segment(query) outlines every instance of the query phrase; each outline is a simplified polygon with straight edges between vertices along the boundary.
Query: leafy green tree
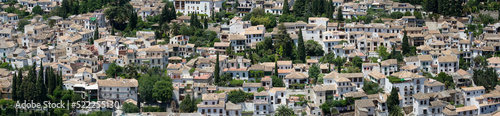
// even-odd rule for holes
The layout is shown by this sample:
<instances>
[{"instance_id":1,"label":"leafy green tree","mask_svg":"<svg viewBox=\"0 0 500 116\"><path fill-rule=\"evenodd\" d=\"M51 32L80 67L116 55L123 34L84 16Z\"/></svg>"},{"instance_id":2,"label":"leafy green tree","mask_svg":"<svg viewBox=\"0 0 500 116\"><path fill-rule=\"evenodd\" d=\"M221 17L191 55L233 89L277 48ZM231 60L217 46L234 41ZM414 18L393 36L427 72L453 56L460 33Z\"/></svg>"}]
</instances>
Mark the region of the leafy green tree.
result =
<instances>
[{"instance_id":1,"label":"leafy green tree","mask_svg":"<svg viewBox=\"0 0 500 116\"><path fill-rule=\"evenodd\" d=\"M383 88L380 88L378 83L377 83L370 81L364 81L364 86L362 87L363 91L367 94L372 94L381 93L383 92Z\"/></svg>"},{"instance_id":2,"label":"leafy green tree","mask_svg":"<svg viewBox=\"0 0 500 116\"><path fill-rule=\"evenodd\" d=\"M447 74L443 72L440 72L435 79L440 82L444 83L447 90L448 89L453 89L455 88L455 84L454 83L453 78L452 76Z\"/></svg>"},{"instance_id":3,"label":"leafy green tree","mask_svg":"<svg viewBox=\"0 0 500 116\"><path fill-rule=\"evenodd\" d=\"M158 94L154 97L153 98L153 94L155 94L155 88L156 83L160 81L166 81L170 83L171 83L171 81L169 77L157 75L160 73L153 71L152 71L142 75L141 76L138 81L139 85L139 93L141 98L148 102L153 102L157 99L154 99L157 98L165 96L167 97L166 99L159 99L168 101L168 96L167 92L166 95L160 95L164 93L157 93L156 94ZM164 90L168 91L169 85L164 85L167 89L165 89L162 87L163 85L158 85L157 88L157 90ZM161 84L165 82L163 82L162 83L158 83ZM154 75L149 75L152 74Z\"/></svg>"},{"instance_id":4,"label":"leafy green tree","mask_svg":"<svg viewBox=\"0 0 500 116\"><path fill-rule=\"evenodd\" d=\"M394 12L390 14L391 18L395 19L399 19L403 17L405 15L403 13L399 12Z\"/></svg>"},{"instance_id":5,"label":"leafy green tree","mask_svg":"<svg viewBox=\"0 0 500 116\"><path fill-rule=\"evenodd\" d=\"M486 67L487 66L487 62L485 57L483 56L477 56L473 58L473 61L476 67L482 66L480 67Z\"/></svg>"},{"instance_id":6,"label":"leafy green tree","mask_svg":"<svg viewBox=\"0 0 500 116\"><path fill-rule=\"evenodd\" d=\"M36 14L41 15L43 14L43 9L40 9L42 8L38 5L36 5L36 6L32 8L32 14Z\"/></svg>"},{"instance_id":7,"label":"leafy green tree","mask_svg":"<svg viewBox=\"0 0 500 116\"><path fill-rule=\"evenodd\" d=\"M283 47L284 50L282 56L280 57L285 58L292 59L293 55L292 53L294 45L295 45L293 41L289 35L286 31L286 27L282 24L281 23L278 27L279 31L278 30L278 34L276 38L275 48Z\"/></svg>"},{"instance_id":8,"label":"leafy green tree","mask_svg":"<svg viewBox=\"0 0 500 116\"><path fill-rule=\"evenodd\" d=\"M306 55L309 56L320 56L324 55L324 52L322 46L317 42L313 40L308 40L305 44Z\"/></svg>"},{"instance_id":9,"label":"leafy green tree","mask_svg":"<svg viewBox=\"0 0 500 116\"><path fill-rule=\"evenodd\" d=\"M274 115L277 116L291 116L295 115L293 110L291 108L287 108L289 107L285 105L280 105L276 111L278 112Z\"/></svg>"},{"instance_id":10,"label":"leafy green tree","mask_svg":"<svg viewBox=\"0 0 500 116\"><path fill-rule=\"evenodd\" d=\"M469 70L467 69L471 66L471 62L467 61L464 61L466 60L462 57L460 57L459 61L460 69L467 70Z\"/></svg>"},{"instance_id":11,"label":"leafy green tree","mask_svg":"<svg viewBox=\"0 0 500 116\"><path fill-rule=\"evenodd\" d=\"M122 110L126 113L138 113L140 111L138 106L131 103L124 103L122 106Z\"/></svg>"},{"instance_id":12,"label":"leafy green tree","mask_svg":"<svg viewBox=\"0 0 500 116\"><path fill-rule=\"evenodd\" d=\"M413 14L414 17L415 15L415 18L419 19L423 19L423 17L422 13L418 11L414 11Z\"/></svg>"},{"instance_id":13,"label":"leafy green tree","mask_svg":"<svg viewBox=\"0 0 500 116\"><path fill-rule=\"evenodd\" d=\"M261 87L257 90L258 92L265 91L265 88L264 87Z\"/></svg>"},{"instance_id":14,"label":"leafy green tree","mask_svg":"<svg viewBox=\"0 0 500 116\"><path fill-rule=\"evenodd\" d=\"M407 10L404 14L404 16L412 16L412 13L408 11Z\"/></svg>"},{"instance_id":15,"label":"leafy green tree","mask_svg":"<svg viewBox=\"0 0 500 116\"><path fill-rule=\"evenodd\" d=\"M389 58L390 54L390 53L387 52L387 48L384 46L379 46L377 50L376 48L376 51L383 61L384 60L385 60Z\"/></svg>"},{"instance_id":16,"label":"leafy green tree","mask_svg":"<svg viewBox=\"0 0 500 116\"><path fill-rule=\"evenodd\" d=\"M312 65L309 69L308 73L309 77L309 78L313 79L313 83L315 84L319 81L317 81L318 79L319 73L320 75L320 70L318 66L314 65Z\"/></svg>"},{"instance_id":17,"label":"leafy green tree","mask_svg":"<svg viewBox=\"0 0 500 116\"><path fill-rule=\"evenodd\" d=\"M340 74L341 70L341 68L346 62L346 58L338 57L334 59L333 59L331 63L332 63L336 64L334 65L337 66L337 70Z\"/></svg>"},{"instance_id":18,"label":"leafy green tree","mask_svg":"<svg viewBox=\"0 0 500 116\"><path fill-rule=\"evenodd\" d=\"M283 80L276 76L271 76L272 80L273 84L272 82L273 86L274 87L284 87L285 86Z\"/></svg>"},{"instance_id":19,"label":"leafy green tree","mask_svg":"<svg viewBox=\"0 0 500 116\"><path fill-rule=\"evenodd\" d=\"M24 32L24 26L30 24L31 22L26 19L21 19L17 22L18 24L18 28L16 28L20 31Z\"/></svg>"},{"instance_id":20,"label":"leafy green tree","mask_svg":"<svg viewBox=\"0 0 500 116\"><path fill-rule=\"evenodd\" d=\"M297 21L295 16L288 14L282 14L284 15L280 15L278 19L279 22L296 22Z\"/></svg>"},{"instance_id":21,"label":"leafy green tree","mask_svg":"<svg viewBox=\"0 0 500 116\"><path fill-rule=\"evenodd\" d=\"M172 101L173 88L172 83L169 81L167 81L163 80L165 81L160 81L156 82L154 86L153 87L153 93L152 97L156 99L157 100L162 101L162 103L169 103L171 99Z\"/></svg>"},{"instance_id":22,"label":"leafy green tree","mask_svg":"<svg viewBox=\"0 0 500 116\"><path fill-rule=\"evenodd\" d=\"M494 90L494 87L498 84L498 80L497 79L499 75L498 74L495 69L491 68L483 68L481 69L474 69L473 77L472 77L475 84L475 85L480 86L484 86L484 88L488 91Z\"/></svg>"},{"instance_id":23,"label":"leafy green tree","mask_svg":"<svg viewBox=\"0 0 500 116\"><path fill-rule=\"evenodd\" d=\"M356 67L361 68L362 66L363 61L361 57L357 56L356 56L352 59L351 64L351 65Z\"/></svg>"},{"instance_id":24,"label":"leafy green tree","mask_svg":"<svg viewBox=\"0 0 500 116\"><path fill-rule=\"evenodd\" d=\"M234 90L229 92L228 95L228 101L231 101L233 103L240 103L245 101L249 96L247 96L247 94L245 92L240 89L238 90Z\"/></svg>"},{"instance_id":25,"label":"leafy green tree","mask_svg":"<svg viewBox=\"0 0 500 116\"><path fill-rule=\"evenodd\" d=\"M111 63L109 66L108 70L105 71L107 75L107 78L113 78L117 76L120 76L123 72L123 68L115 63Z\"/></svg>"}]
</instances>

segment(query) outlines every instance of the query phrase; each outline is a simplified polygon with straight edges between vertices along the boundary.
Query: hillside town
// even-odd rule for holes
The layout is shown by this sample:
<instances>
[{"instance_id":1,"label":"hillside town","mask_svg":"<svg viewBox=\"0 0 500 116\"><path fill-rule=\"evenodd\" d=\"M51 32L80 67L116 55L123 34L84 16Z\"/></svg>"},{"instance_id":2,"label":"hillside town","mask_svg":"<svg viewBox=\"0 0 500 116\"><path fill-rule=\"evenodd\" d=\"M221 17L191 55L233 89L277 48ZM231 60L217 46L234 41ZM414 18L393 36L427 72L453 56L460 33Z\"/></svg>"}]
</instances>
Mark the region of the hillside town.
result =
<instances>
[{"instance_id":1,"label":"hillside town","mask_svg":"<svg viewBox=\"0 0 500 116\"><path fill-rule=\"evenodd\" d=\"M493 0L114 0L2 0L0 16L0 100L0 115L111 116L263 116L271 115L283 116L500 116L500 20L500 2ZM18 105L24 103L62 103L68 107L23 107Z\"/></svg>"}]
</instances>

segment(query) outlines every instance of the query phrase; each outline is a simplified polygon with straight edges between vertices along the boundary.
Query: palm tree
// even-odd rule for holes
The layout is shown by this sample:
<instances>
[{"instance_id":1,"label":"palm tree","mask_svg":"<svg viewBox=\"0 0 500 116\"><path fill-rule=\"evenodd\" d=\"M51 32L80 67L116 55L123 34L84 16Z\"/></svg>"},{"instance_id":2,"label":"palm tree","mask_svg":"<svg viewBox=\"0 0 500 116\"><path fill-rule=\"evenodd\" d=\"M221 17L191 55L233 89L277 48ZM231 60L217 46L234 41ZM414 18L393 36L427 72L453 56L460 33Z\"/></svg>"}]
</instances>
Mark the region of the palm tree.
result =
<instances>
[{"instance_id":1,"label":"palm tree","mask_svg":"<svg viewBox=\"0 0 500 116\"><path fill-rule=\"evenodd\" d=\"M169 31L170 29L170 25L168 23L164 23L161 25L161 29L163 33L165 33Z\"/></svg>"},{"instance_id":2,"label":"palm tree","mask_svg":"<svg viewBox=\"0 0 500 116\"><path fill-rule=\"evenodd\" d=\"M403 113L401 108L397 106L393 106L392 110L389 114L389 116L404 116L404 113Z\"/></svg>"},{"instance_id":3,"label":"palm tree","mask_svg":"<svg viewBox=\"0 0 500 116\"><path fill-rule=\"evenodd\" d=\"M292 109L285 105L280 105L276 111L278 112L274 115L277 116L290 116L294 115L294 113Z\"/></svg>"},{"instance_id":4,"label":"palm tree","mask_svg":"<svg viewBox=\"0 0 500 116\"><path fill-rule=\"evenodd\" d=\"M172 34L172 35L176 35L179 34L180 26L178 23L174 22L172 22L172 26L170 30Z\"/></svg>"}]
</instances>

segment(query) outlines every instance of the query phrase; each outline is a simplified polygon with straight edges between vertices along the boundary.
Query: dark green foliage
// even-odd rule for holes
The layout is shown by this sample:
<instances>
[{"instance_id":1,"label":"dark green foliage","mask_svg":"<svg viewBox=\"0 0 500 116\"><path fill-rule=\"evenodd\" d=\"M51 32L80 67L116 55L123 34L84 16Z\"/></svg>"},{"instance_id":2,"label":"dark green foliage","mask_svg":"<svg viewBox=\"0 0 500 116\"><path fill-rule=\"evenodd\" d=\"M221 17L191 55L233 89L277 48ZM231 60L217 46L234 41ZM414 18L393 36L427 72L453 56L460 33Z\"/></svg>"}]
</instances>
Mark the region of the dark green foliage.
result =
<instances>
[{"instance_id":1,"label":"dark green foliage","mask_svg":"<svg viewBox=\"0 0 500 116\"><path fill-rule=\"evenodd\" d=\"M131 103L124 103L122 106L122 110L126 113L138 113L140 111L139 108L140 107L136 107L138 106Z\"/></svg>"},{"instance_id":2,"label":"dark green foliage","mask_svg":"<svg viewBox=\"0 0 500 116\"><path fill-rule=\"evenodd\" d=\"M479 66L484 68L485 67L488 65L487 62L486 57L482 56L477 56L473 58L474 65L477 67L479 67Z\"/></svg>"},{"instance_id":3,"label":"dark green foliage","mask_svg":"<svg viewBox=\"0 0 500 116\"><path fill-rule=\"evenodd\" d=\"M248 19L249 16L252 24L252 26L260 25L264 25L266 28L267 29L271 29L275 27L277 25L276 18L273 14L267 13L265 13L264 9L258 8L254 8L250 14L250 15L244 17L244 19Z\"/></svg>"},{"instance_id":4,"label":"dark green foliage","mask_svg":"<svg viewBox=\"0 0 500 116\"><path fill-rule=\"evenodd\" d=\"M423 19L423 17L422 13L418 11L414 11L413 14L414 17L415 15L415 18L419 19Z\"/></svg>"},{"instance_id":5,"label":"dark green foliage","mask_svg":"<svg viewBox=\"0 0 500 116\"><path fill-rule=\"evenodd\" d=\"M342 57L335 57L337 58L333 59L332 60L330 63L336 64L334 65L338 67L336 68L339 73L341 72L341 66L342 66L346 63L347 59Z\"/></svg>"},{"instance_id":6,"label":"dark green foliage","mask_svg":"<svg viewBox=\"0 0 500 116\"><path fill-rule=\"evenodd\" d=\"M401 50L402 48L402 52L404 55L408 55L410 51L410 47L407 35L407 33L405 30L404 33L402 42L402 46Z\"/></svg>"},{"instance_id":7,"label":"dark green foliage","mask_svg":"<svg viewBox=\"0 0 500 116\"><path fill-rule=\"evenodd\" d=\"M187 94L185 98L182 101L180 105L179 110L184 113L190 113L196 111L197 109L196 102L198 101L193 100L190 96L190 94Z\"/></svg>"},{"instance_id":8,"label":"dark green foliage","mask_svg":"<svg viewBox=\"0 0 500 116\"><path fill-rule=\"evenodd\" d=\"M278 19L279 22L296 22L297 21L295 16L293 15L287 14L283 14L285 15L280 15Z\"/></svg>"},{"instance_id":9,"label":"dark green foliage","mask_svg":"<svg viewBox=\"0 0 500 116\"><path fill-rule=\"evenodd\" d=\"M478 86L484 86L484 88L488 91L494 90L494 88L498 83L498 79L497 79L499 75L498 74L494 68L485 68L481 69L474 69L473 72L473 78L472 76L474 83Z\"/></svg>"},{"instance_id":10,"label":"dark green foliage","mask_svg":"<svg viewBox=\"0 0 500 116\"><path fill-rule=\"evenodd\" d=\"M194 36L191 36L189 40L189 43L191 43L195 44L195 47L213 47L214 45L214 43L217 38L217 33L213 31L209 31L199 30L200 31L196 31Z\"/></svg>"},{"instance_id":11,"label":"dark green foliage","mask_svg":"<svg viewBox=\"0 0 500 116\"><path fill-rule=\"evenodd\" d=\"M191 27L195 27L198 28L203 29L203 26L199 20L198 15L197 13L193 13L195 14L191 14L190 21L190 25Z\"/></svg>"},{"instance_id":12,"label":"dark green foliage","mask_svg":"<svg viewBox=\"0 0 500 116\"><path fill-rule=\"evenodd\" d=\"M26 19L21 19L16 23L18 23L18 27L17 30L24 32L24 26L30 24L31 22Z\"/></svg>"},{"instance_id":13,"label":"dark green foliage","mask_svg":"<svg viewBox=\"0 0 500 116\"><path fill-rule=\"evenodd\" d=\"M288 108L288 106L286 105L280 105L276 111L277 111L275 114L275 116L291 116L295 115L295 114L292 108Z\"/></svg>"},{"instance_id":14,"label":"dark green foliage","mask_svg":"<svg viewBox=\"0 0 500 116\"><path fill-rule=\"evenodd\" d=\"M282 79L276 76L271 76L272 80L273 87L284 87L285 85Z\"/></svg>"},{"instance_id":15,"label":"dark green foliage","mask_svg":"<svg viewBox=\"0 0 500 116\"><path fill-rule=\"evenodd\" d=\"M299 29L298 40L297 55L298 59L302 61L302 62L306 62L306 55L304 41L302 31L303 30Z\"/></svg>"},{"instance_id":16,"label":"dark green foliage","mask_svg":"<svg viewBox=\"0 0 500 116\"><path fill-rule=\"evenodd\" d=\"M288 15L290 11L289 10L290 6L289 8L288 0L284 0L283 5L282 12L283 10L283 15Z\"/></svg>"},{"instance_id":17,"label":"dark green foliage","mask_svg":"<svg viewBox=\"0 0 500 116\"><path fill-rule=\"evenodd\" d=\"M120 66L115 63L111 63L109 66L108 70L105 71L105 72L107 76L107 78L114 78L121 75L122 74L124 70L122 69L124 68Z\"/></svg>"},{"instance_id":18,"label":"dark green foliage","mask_svg":"<svg viewBox=\"0 0 500 116\"><path fill-rule=\"evenodd\" d=\"M13 68L12 67L9 62L4 62L0 64L0 68L5 69L12 71L15 69Z\"/></svg>"},{"instance_id":19,"label":"dark green foliage","mask_svg":"<svg viewBox=\"0 0 500 116\"><path fill-rule=\"evenodd\" d=\"M453 78L452 76L447 74L443 72L439 73L434 79L436 79L436 80L443 83L444 84L445 84L446 89L453 89L455 88L455 84L454 83Z\"/></svg>"},{"instance_id":20,"label":"dark green foliage","mask_svg":"<svg viewBox=\"0 0 500 116\"><path fill-rule=\"evenodd\" d=\"M166 112L166 108L159 107L149 106L147 107L142 107L144 113L145 112Z\"/></svg>"},{"instance_id":21,"label":"dark green foliage","mask_svg":"<svg viewBox=\"0 0 500 116\"><path fill-rule=\"evenodd\" d=\"M289 59L294 60L295 58L293 57L295 57L292 53L293 50L295 46L293 45L295 45L293 41L289 35L286 31L286 27L282 24L281 23L278 27L279 31L278 32L277 38L276 36L275 48L281 48L284 50L280 57L284 59Z\"/></svg>"},{"instance_id":22,"label":"dark green foliage","mask_svg":"<svg viewBox=\"0 0 500 116\"><path fill-rule=\"evenodd\" d=\"M466 60L462 57L460 57L459 62L459 68L465 70L469 70L467 69L471 66L471 62L468 61L464 61Z\"/></svg>"},{"instance_id":23,"label":"dark green foliage","mask_svg":"<svg viewBox=\"0 0 500 116\"><path fill-rule=\"evenodd\" d=\"M356 56L352 59L351 64L352 66L357 67L361 69L363 61L363 59L361 57L357 56Z\"/></svg>"},{"instance_id":24,"label":"dark green foliage","mask_svg":"<svg viewBox=\"0 0 500 116\"><path fill-rule=\"evenodd\" d=\"M340 6L337 11L337 17L336 15L337 21L339 21L340 22L344 20L342 12L342 8Z\"/></svg>"},{"instance_id":25,"label":"dark green foliage","mask_svg":"<svg viewBox=\"0 0 500 116\"><path fill-rule=\"evenodd\" d=\"M407 10L404 14L404 16L412 16L412 13L408 11Z\"/></svg>"},{"instance_id":26,"label":"dark green foliage","mask_svg":"<svg viewBox=\"0 0 500 116\"><path fill-rule=\"evenodd\" d=\"M17 93L17 91L20 91L17 89L21 89L19 88L18 87L18 86L16 82L17 82L17 75L15 74L13 74L12 83L11 85L12 91L11 95L12 93L12 99L14 100L18 100Z\"/></svg>"},{"instance_id":27,"label":"dark green foliage","mask_svg":"<svg viewBox=\"0 0 500 116\"><path fill-rule=\"evenodd\" d=\"M240 89L238 90L234 90L228 93L228 101L232 101L231 102L236 104L239 103L243 102L248 99L252 99L253 97L253 95L251 95L247 93L246 93Z\"/></svg>"},{"instance_id":28,"label":"dark green foliage","mask_svg":"<svg viewBox=\"0 0 500 116\"><path fill-rule=\"evenodd\" d=\"M171 97L173 89L172 85L171 85L172 80L167 76L162 75L158 75L158 74L162 74L161 71L155 72L157 71L150 71L146 74L141 75L141 76L138 81L139 83L139 92L141 95L140 97L144 100L149 102L153 102L157 100L165 102L168 102L173 98ZM162 93L164 92L170 92L168 93ZM169 83L171 83L170 84L166 84Z\"/></svg>"},{"instance_id":29,"label":"dark green foliage","mask_svg":"<svg viewBox=\"0 0 500 116\"><path fill-rule=\"evenodd\" d=\"M403 17L405 15L403 13L399 12L393 12L392 14L391 12L391 16L390 14L391 18L395 19L399 19Z\"/></svg>"},{"instance_id":30,"label":"dark green foliage","mask_svg":"<svg viewBox=\"0 0 500 116\"><path fill-rule=\"evenodd\" d=\"M463 8L462 1L458 0L424 0L423 3L424 10L430 12L437 13L441 14L445 16L462 16L463 14Z\"/></svg>"},{"instance_id":31,"label":"dark green foliage","mask_svg":"<svg viewBox=\"0 0 500 116\"><path fill-rule=\"evenodd\" d=\"M162 101L162 103L167 103L171 101L172 100L172 96L174 88L173 89L172 83L171 81L163 80L164 81L160 81L156 82L154 86L153 87L153 92L154 90L152 97L159 101Z\"/></svg>"},{"instance_id":32,"label":"dark green foliage","mask_svg":"<svg viewBox=\"0 0 500 116\"><path fill-rule=\"evenodd\" d=\"M257 90L258 92L265 91L265 88L264 87L261 87Z\"/></svg>"},{"instance_id":33,"label":"dark green foliage","mask_svg":"<svg viewBox=\"0 0 500 116\"><path fill-rule=\"evenodd\" d=\"M319 73L320 75L320 70L318 66L314 65L312 65L309 69L308 73L309 77L309 78L313 79L313 83L316 84L318 79Z\"/></svg>"},{"instance_id":34,"label":"dark green foliage","mask_svg":"<svg viewBox=\"0 0 500 116\"><path fill-rule=\"evenodd\" d=\"M389 113L390 112L394 111L392 109L395 107L399 107L399 97L398 90L394 87L393 87L390 93L390 94L387 99L387 105L389 109Z\"/></svg>"},{"instance_id":35,"label":"dark green foliage","mask_svg":"<svg viewBox=\"0 0 500 116\"><path fill-rule=\"evenodd\" d=\"M363 91L367 94L372 94L381 93L383 92L383 88L380 88L378 83L377 83L370 81L364 81Z\"/></svg>"},{"instance_id":36,"label":"dark green foliage","mask_svg":"<svg viewBox=\"0 0 500 116\"><path fill-rule=\"evenodd\" d=\"M42 65L44 64L40 63L40 68L38 72L39 72L38 76L36 77L37 79L36 83L36 87L37 91L33 91L36 92L36 97L38 101L38 102L42 102L46 100L47 90L45 83L44 76L44 72L43 68L44 69Z\"/></svg>"},{"instance_id":37,"label":"dark green foliage","mask_svg":"<svg viewBox=\"0 0 500 116\"><path fill-rule=\"evenodd\" d=\"M329 114L339 113L335 111L334 110L336 109L331 110L329 109L336 107L343 107L354 104L354 99L350 98L346 98L345 100L336 100L328 101L330 100L325 101L322 105L319 106L322 110L325 115L331 115Z\"/></svg>"},{"instance_id":38,"label":"dark green foliage","mask_svg":"<svg viewBox=\"0 0 500 116\"><path fill-rule=\"evenodd\" d=\"M306 55L309 56L320 56L324 55L324 52L322 46L317 42L313 40L309 40L305 43L305 47Z\"/></svg>"},{"instance_id":39,"label":"dark green foliage","mask_svg":"<svg viewBox=\"0 0 500 116\"><path fill-rule=\"evenodd\" d=\"M219 85L220 81L220 67L219 56L219 52L216 52L216 60L214 72L214 83L218 85Z\"/></svg>"},{"instance_id":40,"label":"dark green foliage","mask_svg":"<svg viewBox=\"0 0 500 116\"><path fill-rule=\"evenodd\" d=\"M245 81L243 80L232 80L229 82L229 86L232 87L241 87Z\"/></svg>"},{"instance_id":41,"label":"dark green foliage","mask_svg":"<svg viewBox=\"0 0 500 116\"><path fill-rule=\"evenodd\" d=\"M32 13L35 14L42 15L43 13L43 9L40 9L42 8L38 5L36 5L36 6L32 8Z\"/></svg>"}]
</instances>

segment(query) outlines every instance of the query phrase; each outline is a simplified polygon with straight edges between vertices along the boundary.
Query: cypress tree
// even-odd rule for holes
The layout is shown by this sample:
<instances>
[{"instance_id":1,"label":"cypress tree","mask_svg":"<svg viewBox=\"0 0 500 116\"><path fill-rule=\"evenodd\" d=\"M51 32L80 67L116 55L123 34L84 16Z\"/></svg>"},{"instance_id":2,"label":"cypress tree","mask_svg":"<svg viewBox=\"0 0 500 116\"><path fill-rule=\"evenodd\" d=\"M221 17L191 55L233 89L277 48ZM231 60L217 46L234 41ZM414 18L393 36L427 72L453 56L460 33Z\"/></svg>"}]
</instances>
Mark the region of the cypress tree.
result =
<instances>
[{"instance_id":1,"label":"cypress tree","mask_svg":"<svg viewBox=\"0 0 500 116\"><path fill-rule=\"evenodd\" d=\"M55 89L55 82L56 84L55 79L54 75L55 76L52 68L50 66L48 69L47 67L46 73L47 77L46 82L47 80L47 84L46 84L48 88L48 93L51 94L52 94L54 89Z\"/></svg>"},{"instance_id":2,"label":"cypress tree","mask_svg":"<svg viewBox=\"0 0 500 116\"><path fill-rule=\"evenodd\" d=\"M169 4L170 8L169 14L171 15L169 15L170 19L168 22L169 24L170 22L170 20L175 19L176 19L176 15L177 11L176 13L175 8L172 2L167 3Z\"/></svg>"},{"instance_id":3,"label":"cypress tree","mask_svg":"<svg viewBox=\"0 0 500 116\"><path fill-rule=\"evenodd\" d=\"M288 0L284 0L284 1L283 5L284 3L282 10L283 10L283 14L281 15L288 15L289 13L289 9Z\"/></svg>"},{"instance_id":4,"label":"cypress tree","mask_svg":"<svg viewBox=\"0 0 500 116\"><path fill-rule=\"evenodd\" d=\"M23 74L22 76L23 71L21 68L18 72L18 74L17 79L15 83L16 83L16 87L18 88L16 94L17 100L23 100L24 96L23 98L24 92L21 90L23 90L22 86L23 82Z\"/></svg>"},{"instance_id":5,"label":"cypress tree","mask_svg":"<svg viewBox=\"0 0 500 116\"><path fill-rule=\"evenodd\" d=\"M38 77L36 82L36 86L38 90L37 95L36 95L39 102L43 102L45 100L46 94L46 87L44 83L45 83L44 80L43 67L41 62L40 64L40 68Z\"/></svg>"},{"instance_id":6,"label":"cypress tree","mask_svg":"<svg viewBox=\"0 0 500 116\"><path fill-rule=\"evenodd\" d=\"M11 87L12 85L12 98L14 101L18 100L17 97L17 90L18 92L17 87L17 82L16 84L17 80L16 82L17 78L17 76L15 73L13 76Z\"/></svg>"},{"instance_id":7,"label":"cypress tree","mask_svg":"<svg viewBox=\"0 0 500 116\"><path fill-rule=\"evenodd\" d=\"M275 61L275 65L274 74L277 78L279 73L278 70L278 64L277 60L278 62L277 58Z\"/></svg>"},{"instance_id":8,"label":"cypress tree","mask_svg":"<svg viewBox=\"0 0 500 116\"><path fill-rule=\"evenodd\" d=\"M304 63L306 62L306 58L305 49L303 37L301 28L300 30L299 28L298 41L297 53L299 60L300 60Z\"/></svg>"},{"instance_id":9,"label":"cypress tree","mask_svg":"<svg viewBox=\"0 0 500 116\"><path fill-rule=\"evenodd\" d=\"M220 80L219 81L220 76L219 78L220 75L219 72L220 74L220 68L219 64L220 66L219 59L219 52L216 52L216 61L214 73L214 79L216 84L218 84Z\"/></svg>"},{"instance_id":10,"label":"cypress tree","mask_svg":"<svg viewBox=\"0 0 500 116\"><path fill-rule=\"evenodd\" d=\"M169 23L170 22L169 18L170 19L169 17L170 13L169 5L170 3L168 2L163 6L162 11L160 15L160 21L159 19L158 23L160 26L163 25L164 21L165 22Z\"/></svg>"},{"instance_id":11,"label":"cypress tree","mask_svg":"<svg viewBox=\"0 0 500 116\"><path fill-rule=\"evenodd\" d=\"M343 17L342 11L343 12L341 7L339 7L337 13L337 21L339 21L340 22L344 20Z\"/></svg>"},{"instance_id":12,"label":"cypress tree","mask_svg":"<svg viewBox=\"0 0 500 116\"><path fill-rule=\"evenodd\" d=\"M410 51L410 45L409 44L406 30L405 29L402 43L402 51L403 55L405 55L409 53Z\"/></svg>"},{"instance_id":13,"label":"cypress tree","mask_svg":"<svg viewBox=\"0 0 500 116\"><path fill-rule=\"evenodd\" d=\"M100 36L98 28L98 22L96 22L95 27L96 27L94 31L94 36L91 42L92 45L94 42L93 40L95 39L99 39L99 34Z\"/></svg>"},{"instance_id":14,"label":"cypress tree","mask_svg":"<svg viewBox=\"0 0 500 116\"><path fill-rule=\"evenodd\" d=\"M24 80L22 85L23 91L27 91L23 93L23 96L24 100L34 100L36 101L38 97L37 95L38 91L35 87L37 75L36 74L36 70L35 68L36 66L34 61L31 69L28 73L28 77L25 79Z\"/></svg>"},{"instance_id":15,"label":"cypress tree","mask_svg":"<svg viewBox=\"0 0 500 116\"><path fill-rule=\"evenodd\" d=\"M208 27L208 23L207 18L204 18L204 28L207 29Z\"/></svg>"}]
</instances>

